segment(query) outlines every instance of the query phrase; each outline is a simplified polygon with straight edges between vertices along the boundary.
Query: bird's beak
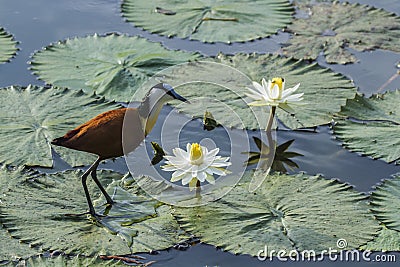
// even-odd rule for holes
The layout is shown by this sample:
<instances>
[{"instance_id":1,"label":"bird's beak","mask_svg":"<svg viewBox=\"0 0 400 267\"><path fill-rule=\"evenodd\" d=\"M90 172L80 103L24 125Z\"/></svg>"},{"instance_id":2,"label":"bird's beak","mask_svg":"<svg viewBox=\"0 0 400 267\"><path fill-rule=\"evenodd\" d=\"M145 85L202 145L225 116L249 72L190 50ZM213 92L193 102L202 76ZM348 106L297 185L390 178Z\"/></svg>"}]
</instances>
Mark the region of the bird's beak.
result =
<instances>
[{"instance_id":1,"label":"bird's beak","mask_svg":"<svg viewBox=\"0 0 400 267\"><path fill-rule=\"evenodd\" d=\"M190 101L178 94L173 90L169 91L171 92L174 98L183 102L191 104L190 103Z\"/></svg>"}]
</instances>

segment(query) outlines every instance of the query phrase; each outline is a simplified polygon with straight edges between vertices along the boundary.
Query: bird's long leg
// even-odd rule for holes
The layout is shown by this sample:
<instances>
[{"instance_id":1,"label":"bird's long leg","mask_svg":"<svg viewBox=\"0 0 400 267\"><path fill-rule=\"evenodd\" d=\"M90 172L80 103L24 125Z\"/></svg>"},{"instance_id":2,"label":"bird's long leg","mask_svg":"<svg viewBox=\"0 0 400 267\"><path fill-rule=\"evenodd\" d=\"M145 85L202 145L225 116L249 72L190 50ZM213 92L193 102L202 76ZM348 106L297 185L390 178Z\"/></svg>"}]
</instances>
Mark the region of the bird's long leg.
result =
<instances>
[{"instance_id":1,"label":"bird's long leg","mask_svg":"<svg viewBox=\"0 0 400 267\"><path fill-rule=\"evenodd\" d=\"M101 161L100 156L85 172L82 176L81 179L82 179L82 183L89 208L89 212L92 216L96 217L95 209L94 209L90 196L87 186L87 183L86 185L88 175L94 171L96 171L97 167Z\"/></svg>"},{"instance_id":2,"label":"bird's long leg","mask_svg":"<svg viewBox=\"0 0 400 267\"><path fill-rule=\"evenodd\" d=\"M103 194L106 199L107 203L107 204L111 205L115 203L114 202L107 192L101 184L99 180L98 181L96 172L97 168L97 165L96 168L92 170L91 174L92 178Z\"/></svg>"}]
</instances>

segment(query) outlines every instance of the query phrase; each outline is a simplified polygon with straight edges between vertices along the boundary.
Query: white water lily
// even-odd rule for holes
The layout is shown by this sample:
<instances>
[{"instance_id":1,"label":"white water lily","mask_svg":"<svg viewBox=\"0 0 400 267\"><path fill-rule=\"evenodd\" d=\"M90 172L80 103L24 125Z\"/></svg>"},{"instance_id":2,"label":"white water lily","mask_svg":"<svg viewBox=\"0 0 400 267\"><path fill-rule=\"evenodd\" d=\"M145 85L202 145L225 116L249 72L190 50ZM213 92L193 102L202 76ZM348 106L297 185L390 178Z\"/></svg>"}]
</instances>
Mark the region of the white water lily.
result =
<instances>
[{"instance_id":1,"label":"white water lily","mask_svg":"<svg viewBox=\"0 0 400 267\"><path fill-rule=\"evenodd\" d=\"M262 85L254 81L252 83L255 89L247 88L251 93L246 93L247 96L255 100L247 105L254 106L263 106L267 105L275 107L279 107L287 111L292 112L292 110L288 104L295 103L303 100L303 93L297 94L292 94L300 87L300 83L291 88L285 89L285 79L277 77L267 81L263 78L262 81Z\"/></svg>"},{"instance_id":2,"label":"white water lily","mask_svg":"<svg viewBox=\"0 0 400 267\"><path fill-rule=\"evenodd\" d=\"M166 165L162 166L163 171L175 171L172 175L171 182L182 180L182 185L189 184L190 191L197 186L197 181L203 182L206 181L211 184L215 184L214 174L224 176L230 172L223 168L231 165L229 161L229 157L216 156L219 152L219 148L215 148L209 152L207 148L202 146L197 143L188 143L186 151L180 148L173 149L173 156L164 156L167 160Z\"/></svg>"}]
</instances>

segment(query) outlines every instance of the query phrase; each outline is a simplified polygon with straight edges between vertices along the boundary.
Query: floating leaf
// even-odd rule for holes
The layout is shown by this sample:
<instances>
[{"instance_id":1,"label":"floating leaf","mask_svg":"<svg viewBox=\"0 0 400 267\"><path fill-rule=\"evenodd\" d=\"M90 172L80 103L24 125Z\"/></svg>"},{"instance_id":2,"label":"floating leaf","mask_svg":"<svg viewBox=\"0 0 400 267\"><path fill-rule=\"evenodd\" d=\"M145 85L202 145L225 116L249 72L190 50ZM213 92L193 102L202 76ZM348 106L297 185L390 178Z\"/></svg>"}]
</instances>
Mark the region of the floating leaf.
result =
<instances>
[{"instance_id":1,"label":"floating leaf","mask_svg":"<svg viewBox=\"0 0 400 267\"><path fill-rule=\"evenodd\" d=\"M39 252L35 249L31 247L27 244L21 243L20 240L13 238L3 226L0 220L0 262L9 260L16 260L22 258L27 258L34 255L37 255ZM4 213L3 208L3 200L9 191L13 191L23 179L24 177L36 175L38 172L23 166L14 169L10 167L3 165L0 169L0 218L2 213Z\"/></svg>"},{"instance_id":2,"label":"floating leaf","mask_svg":"<svg viewBox=\"0 0 400 267\"><path fill-rule=\"evenodd\" d=\"M379 229L379 225L368 210L364 195L357 192L348 185L340 183L336 180L327 180L320 177L311 177L301 174L294 176L276 174L268 176L265 182L253 194L247 191L248 183L241 183L222 199L204 206L189 208L176 208L176 215L184 228L194 234L199 236L202 241L221 247L234 253L241 253L255 255L266 246L269 252L275 255L278 250L284 249L287 255L291 250L296 249L300 251L309 250L321 251L330 248L336 249L337 240L342 238L347 241L346 249L352 249L364 244L374 236ZM248 173L244 179L248 179L253 173ZM262 172L255 175L263 175Z\"/></svg>"},{"instance_id":3,"label":"floating leaf","mask_svg":"<svg viewBox=\"0 0 400 267\"><path fill-rule=\"evenodd\" d=\"M378 220L382 222L387 228L394 230L400 231L400 174L396 174L392 179L385 180L383 184L377 187L375 191L372 194L371 199L372 197L371 205L373 206L372 210Z\"/></svg>"},{"instance_id":4,"label":"floating leaf","mask_svg":"<svg viewBox=\"0 0 400 267\"><path fill-rule=\"evenodd\" d=\"M0 225L0 263L3 261L11 260L15 260L23 257L27 257L35 255L39 252L32 248L31 248L26 244L21 243L16 239L11 237L7 231Z\"/></svg>"},{"instance_id":5,"label":"floating leaf","mask_svg":"<svg viewBox=\"0 0 400 267\"><path fill-rule=\"evenodd\" d=\"M8 33L2 28L0 26L0 63L6 62L15 55L17 50L18 50L16 46L17 42L14 40L12 35Z\"/></svg>"},{"instance_id":6,"label":"floating leaf","mask_svg":"<svg viewBox=\"0 0 400 267\"><path fill-rule=\"evenodd\" d=\"M122 261L110 260L103 260L96 257L94 258L89 258L81 256L73 256L75 257L67 256L63 256L61 255L56 257L46 257L40 256L36 257L32 257L28 259L19 261L18 264L12 262L6 266L14 266L37 267L42 267L65 266L95 266L103 267L110 266L126 266ZM140 266L138 265L129 265L132 266Z\"/></svg>"},{"instance_id":7,"label":"floating leaf","mask_svg":"<svg viewBox=\"0 0 400 267\"><path fill-rule=\"evenodd\" d=\"M361 247L361 249L373 251L400 251L400 232L383 227L381 231L377 232L380 233L371 241L370 241L365 245Z\"/></svg>"},{"instance_id":8,"label":"floating leaf","mask_svg":"<svg viewBox=\"0 0 400 267\"><path fill-rule=\"evenodd\" d=\"M288 26L288 31L295 34L289 41L289 45L283 48L284 54L300 59L310 59L315 60L322 51L328 63L338 63L343 64L356 62L356 57L349 52L347 48L354 49L360 51L375 49L377 48L400 52L400 18L395 15L384 10L357 4L341 3L337 1L331 3L320 3L310 6L306 4L298 4L300 11L304 11L311 15L306 18L298 18L294 20L292 24Z\"/></svg>"},{"instance_id":9,"label":"floating leaf","mask_svg":"<svg viewBox=\"0 0 400 267\"><path fill-rule=\"evenodd\" d=\"M216 121L222 125L252 129L265 128L269 113L267 107L249 107L244 100L247 91L246 87L251 87L251 80L260 82L262 78L272 79L272 77L284 77L289 88L301 82L298 92L304 94L304 104L293 106L296 112L293 116L282 110L277 110L277 117L288 127L293 129L330 123L333 114L340 111L341 106L345 104L347 99L353 98L356 93L356 89L348 79L316 64L309 64L304 61L299 61L274 55L238 54L234 56L227 56L220 54L217 58L206 61L196 62L174 67L160 73L160 77L166 77L165 81L178 89L180 93L193 103L189 105L177 105L178 109L195 117L202 118L205 110L212 113Z\"/></svg>"},{"instance_id":10,"label":"floating leaf","mask_svg":"<svg viewBox=\"0 0 400 267\"><path fill-rule=\"evenodd\" d=\"M0 262L8 260L15 260L21 258L26 258L34 255L38 253L38 251L30 247L26 244L20 243L18 239L12 238L5 228L3 228L0 221ZM20 167L15 170L10 170L5 166L0 167L0 214L3 213L2 209L2 205L3 199L5 195L9 190L13 190L17 184L21 181L22 175L31 175L35 173L35 172L31 170L24 167Z\"/></svg>"},{"instance_id":11,"label":"floating leaf","mask_svg":"<svg viewBox=\"0 0 400 267\"><path fill-rule=\"evenodd\" d=\"M0 148L0 162L15 165L37 165L51 167L53 163L52 160L50 141L55 138L62 136L68 131L83 123L98 114L107 110L114 109L118 107L115 103L105 101L104 99L99 97L86 95L81 91L75 91L64 89L45 88L30 85L26 88L15 86L0 89L0 142L2 145ZM54 147L57 152L61 155L63 159L74 166L92 163L96 158L90 154L59 147Z\"/></svg>"},{"instance_id":12,"label":"floating leaf","mask_svg":"<svg viewBox=\"0 0 400 267\"><path fill-rule=\"evenodd\" d=\"M349 101L339 114L348 118L340 121L334 126L334 132L343 142L344 146L355 152L360 152L364 155L370 156L376 159L379 158L389 163L394 162L400 165L400 114L399 110L400 100L400 90L389 92L383 95L377 95L373 96L368 99L358 95L352 100Z\"/></svg>"},{"instance_id":13,"label":"floating leaf","mask_svg":"<svg viewBox=\"0 0 400 267\"><path fill-rule=\"evenodd\" d=\"M290 23L292 19L293 8L288 0L224 0L186 1L182 0L174 1L159 0L155 1L124 0L122 6L123 15L127 20L135 25L151 32L170 37L175 36L182 38L187 38L204 42L242 42L269 36L276 33Z\"/></svg>"},{"instance_id":14,"label":"floating leaf","mask_svg":"<svg viewBox=\"0 0 400 267\"><path fill-rule=\"evenodd\" d=\"M121 180L121 174L105 171L98 171L99 179L103 185L111 184L107 189L117 202L111 208L96 205L97 212L105 208L103 213L108 215L95 224L88 219L86 215L66 215L81 213L87 209L87 205L80 179L83 171L67 171L67 172L29 177L24 177L25 181L7 193L4 197L0 219L14 237L33 246L37 246L46 251L62 251L68 254L97 255L118 255L160 249L164 249L178 242L178 225L171 214L170 206L158 207L159 203L151 198L132 189L127 190L116 187L112 180ZM89 190L92 197L100 193L95 184L90 181ZM101 199L95 203L104 204ZM133 244L130 249L128 244Z\"/></svg>"},{"instance_id":15,"label":"floating leaf","mask_svg":"<svg viewBox=\"0 0 400 267\"><path fill-rule=\"evenodd\" d=\"M123 35L112 34L107 36L101 36L95 35L82 38L69 39L49 46L33 55L31 68L36 75L47 83L72 89L81 89L90 93L94 90L98 94L119 101L126 102L130 101L135 92L150 77L164 68L198 58L199 54L167 50L158 43L150 42L143 38L137 37L130 37Z\"/></svg>"}]
</instances>

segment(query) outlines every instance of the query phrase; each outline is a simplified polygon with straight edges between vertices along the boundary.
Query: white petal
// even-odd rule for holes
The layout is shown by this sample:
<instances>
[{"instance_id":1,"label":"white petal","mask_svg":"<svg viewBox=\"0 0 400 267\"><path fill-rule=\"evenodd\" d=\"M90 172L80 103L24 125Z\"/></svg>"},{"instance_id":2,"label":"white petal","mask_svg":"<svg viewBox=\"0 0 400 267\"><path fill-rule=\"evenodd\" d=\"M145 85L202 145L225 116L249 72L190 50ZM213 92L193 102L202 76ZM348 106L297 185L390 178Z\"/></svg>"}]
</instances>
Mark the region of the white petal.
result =
<instances>
[{"instance_id":1,"label":"white petal","mask_svg":"<svg viewBox=\"0 0 400 267\"><path fill-rule=\"evenodd\" d=\"M177 166L171 165L164 165L160 167L164 170L162 171L175 171L179 169L175 167Z\"/></svg>"},{"instance_id":2,"label":"white petal","mask_svg":"<svg viewBox=\"0 0 400 267\"><path fill-rule=\"evenodd\" d=\"M214 157L219 153L220 149L218 148L216 148L208 152L207 157Z\"/></svg>"},{"instance_id":3,"label":"white petal","mask_svg":"<svg viewBox=\"0 0 400 267\"><path fill-rule=\"evenodd\" d=\"M299 88L300 84L300 83L298 84L297 85L293 87L283 91L282 96L282 98L284 98L292 94L293 93Z\"/></svg>"},{"instance_id":4,"label":"white petal","mask_svg":"<svg viewBox=\"0 0 400 267\"><path fill-rule=\"evenodd\" d=\"M185 176L186 172L182 171L177 171L173 173L172 176L170 180L171 182L175 182L180 180Z\"/></svg>"},{"instance_id":5,"label":"white petal","mask_svg":"<svg viewBox=\"0 0 400 267\"><path fill-rule=\"evenodd\" d=\"M214 173L218 175L225 176L223 175L227 175L226 174L225 170L212 166L213 167L210 167L206 170L210 170L206 172L210 174ZM213 173L208 172L210 171Z\"/></svg>"},{"instance_id":6,"label":"white petal","mask_svg":"<svg viewBox=\"0 0 400 267\"><path fill-rule=\"evenodd\" d=\"M255 89L262 94L263 94L264 90L262 85L254 81L252 83Z\"/></svg>"},{"instance_id":7,"label":"white petal","mask_svg":"<svg viewBox=\"0 0 400 267\"><path fill-rule=\"evenodd\" d=\"M265 78L263 78L262 81L263 91L264 95L267 94L268 96L268 92L271 84L270 85L271 81L266 82Z\"/></svg>"},{"instance_id":8,"label":"white petal","mask_svg":"<svg viewBox=\"0 0 400 267\"><path fill-rule=\"evenodd\" d=\"M271 90L271 98L274 99L278 99L279 97L279 90L280 90L278 85L275 84Z\"/></svg>"},{"instance_id":9,"label":"white petal","mask_svg":"<svg viewBox=\"0 0 400 267\"><path fill-rule=\"evenodd\" d=\"M303 100L302 96L305 94L303 93L299 94L297 94L288 96L285 100L288 102L296 102L301 101Z\"/></svg>"},{"instance_id":10,"label":"white petal","mask_svg":"<svg viewBox=\"0 0 400 267\"><path fill-rule=\"evenodd\" d=\"M185 185L189 183L193 178L190 173L186 173L182 178L182 185Z\"/></svg>"},{"instance_id":11,"label":"white petal","mask_svg":"<svg viewBox=\"0 0 400 267\"><path fill-rule=\"evenodd\" d=\"M204 157L205 156L209 153L207 147L205 147L201 146L202 151L203 155L203 159Z\"/></svg>"},{"instance_id":12,"label":"white petal","mask_svg":"<svg viewBox=\"0 0 400 267\"><path fill-rule=\"evenodd\" d=\"M216 161L218 162L214 162L210 165L213 167L224 167L231 166L232 163L230 162L220 161Z\"/></svg>"},{"instance_id":13,"label":"white petal","mask_svg":"<svg viewBox=\"0 0 400 267\"><path fill-rule=\"evenodd\" d=\"M175 158L178 158L182 160L187 160L188 158L188 153L182 149L180 148L177 148L173 149L173 151L174 155L175 153Z\"/></svg>"},{"instance_id":14,"label":"white petal","mask_svg":"<svg viewBox=\"0 0 400 267\"><path fill-rule=\"evenodd\" d=\"M196 178L197 176L197 178L200 182L204 182L206 178L206 176L207 176L205 172L201 171L199 173L198 171Z\"/></svg>"}]
</instances>

